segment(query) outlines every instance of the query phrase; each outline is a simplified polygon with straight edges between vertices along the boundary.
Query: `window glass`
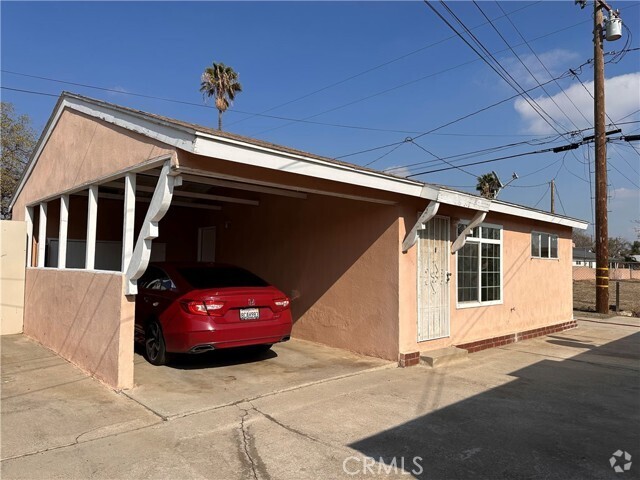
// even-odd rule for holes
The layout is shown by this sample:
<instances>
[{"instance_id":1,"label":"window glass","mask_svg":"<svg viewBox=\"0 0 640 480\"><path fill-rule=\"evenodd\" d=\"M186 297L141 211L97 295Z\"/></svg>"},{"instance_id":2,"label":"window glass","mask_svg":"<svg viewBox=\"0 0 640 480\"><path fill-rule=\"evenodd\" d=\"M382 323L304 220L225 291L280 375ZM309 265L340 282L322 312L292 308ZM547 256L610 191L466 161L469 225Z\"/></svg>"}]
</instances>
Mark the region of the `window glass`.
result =
<instances>
[{"instance_id":1,"label":"window glass","mask_svg":"<svg viewBox=\"0 0 640 480\"><path fill-rule=\"evenodd\" d=\"M175 289L176 287L174 283L170 278L166 272L156 267L149 266L143 275L138 281L138 286L143 289L163 291L168 290Z\"/></svg>"},{"instance_id":2,"label":"window glass","mask_svg":"<svg viewBox=\"0 0 640 480\"><path fill-rule=\"evenodd\" d=\"M238 287L265 287L269 284L255 275L243 269L232 267L204 267L198 267L180 268L178 271L186 281L196 289Z\"/></svg>"},{"instance_id":3,"label":"window glass","mask_svg":"<svg viewBox=\"0 0 640 480\"><path fill-rule=\"evenodd\" d=\"M540 255L540 234L534 231L531 235L531 256L535 257L539 257Z\"/></svg>"},{"instance_id":4,"label":"window glass","mask_svg":"<svg viewBox=\"0 0 640 480\"><path fill-rule=\"evenodd\" d=\"M553 258L558 258L558 236L556 235L551 235L550 239L551 243L550 252L550 257Z\"/></svg>"},{"instance_id":5,"label":"window glass","mask_svg":"<svg viewBox=\"0 0 640 480\"><path fill-rule=\"evenodd\" d=\"M479 227L474 227L467 235L467 237L475 237L475 238L479 237ZM468 224L459 223L457 229L457 234L460 235L465 228L466 228Z\"/></svg>"},{"instance_id":6,"label":"window glass","mask_svg":"<svg viewBox=\"0 0 640 480\"><path fill-rule=\"evenodd\" d=\"M540 242L541 246L540 251L540 257L545 258L549 258L549 239L550 235L545 233L541 233L540 236Z\"/></svg>"},{"instance_id":7,"label":"window glass","mask_svg":"<svg viewBox=\"0 0 640 480\"><path fill-rule=\"evenodd\" d=\"M491 227L485 227L483 226L481 230L482 234L482 238L489 239L499 240L500 238L500 229Z\"/></svg>"},{"instance_id":8,"label":"window glass","mask_svg":"<svg viewBox=\"0 0 640 480\"><path fill-rule=\"evenodd\" d=\"M466 243L458 252L458 267L457 278L458 300L460 302L478 301L478 264L479 244L475 243Z\"/></svg>"},{"instance_id":9,"label":"window glass","mask_svg":"<svg viewBox=\"0 0 640 480\"><path fill-rule=\"evenodd\" d=\"M457 289L458 303L471 302L493 302L501 300L501 228L482 226L474 228L475 236L468 239L464 246L457 252L458 261L457 270ZM462 232L464 225L458 225L458 233Z\"/></svg>"}]
</instances>

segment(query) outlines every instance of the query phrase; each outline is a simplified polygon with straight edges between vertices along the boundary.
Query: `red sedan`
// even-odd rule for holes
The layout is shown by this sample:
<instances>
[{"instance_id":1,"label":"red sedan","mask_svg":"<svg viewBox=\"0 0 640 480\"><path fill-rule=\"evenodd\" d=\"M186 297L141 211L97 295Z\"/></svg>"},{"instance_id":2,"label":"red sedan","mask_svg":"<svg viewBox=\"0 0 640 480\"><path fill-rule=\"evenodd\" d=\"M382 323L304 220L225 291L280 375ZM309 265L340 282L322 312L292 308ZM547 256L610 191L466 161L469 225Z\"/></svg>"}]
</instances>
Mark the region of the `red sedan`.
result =
<instances>
[{"instance_id":1,"label":"red sedan","mask_svg":"<svg viewBox=\"0 0 640 480\"><path fill-rule=\"evenodd\" d=\"M275 343L289 340L292 327L292 320L289 298L279 290L246 270L229 265L202 263L152 263L138 282L135 322L137 340L144 343L147 360L154 365L166 364L168 353L200 353L217 349L245 346L258 346L266 350Z\"/></svg>"}]
</instances>

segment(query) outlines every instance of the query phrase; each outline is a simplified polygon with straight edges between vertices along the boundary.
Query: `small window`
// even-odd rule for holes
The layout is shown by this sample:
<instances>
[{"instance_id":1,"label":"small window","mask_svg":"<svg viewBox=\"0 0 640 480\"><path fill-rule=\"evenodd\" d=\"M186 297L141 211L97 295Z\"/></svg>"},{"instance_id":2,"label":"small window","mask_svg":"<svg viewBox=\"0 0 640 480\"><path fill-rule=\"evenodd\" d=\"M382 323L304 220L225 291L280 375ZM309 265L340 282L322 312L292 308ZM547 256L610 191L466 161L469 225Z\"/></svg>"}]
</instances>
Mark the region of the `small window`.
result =
<instances>
[{"instance_id":1,"label":"small window","mask_svg":"<svg viewBox=\"0 0 640 480\"><path fill-rule=\"evenodd\" d=\"M558 258L558 237L557 235L540 232L531 232L531 256L535 258Z\"/></svg>"}]
</instances>

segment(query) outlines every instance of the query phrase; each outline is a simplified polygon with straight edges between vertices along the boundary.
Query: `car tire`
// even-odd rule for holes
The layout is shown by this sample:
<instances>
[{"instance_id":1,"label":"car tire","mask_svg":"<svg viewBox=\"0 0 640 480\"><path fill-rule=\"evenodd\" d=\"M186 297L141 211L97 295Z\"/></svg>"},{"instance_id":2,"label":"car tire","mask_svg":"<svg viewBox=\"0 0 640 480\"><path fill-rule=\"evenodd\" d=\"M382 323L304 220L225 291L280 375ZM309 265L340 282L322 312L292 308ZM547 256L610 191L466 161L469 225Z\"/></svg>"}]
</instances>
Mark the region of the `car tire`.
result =
<instances>
[{"instance_id":1,"label":"car tire","mask_svg":"<svg viewBox=\"0 0 640 480\"><path fill-rule=\"evenodd\" d=\"M153 365L158 366L165 365L167 361L167 357L166 346L160 324L154 321L147 326L145 334L145 351L146 359Z\"/></svg>"}]
</instances>

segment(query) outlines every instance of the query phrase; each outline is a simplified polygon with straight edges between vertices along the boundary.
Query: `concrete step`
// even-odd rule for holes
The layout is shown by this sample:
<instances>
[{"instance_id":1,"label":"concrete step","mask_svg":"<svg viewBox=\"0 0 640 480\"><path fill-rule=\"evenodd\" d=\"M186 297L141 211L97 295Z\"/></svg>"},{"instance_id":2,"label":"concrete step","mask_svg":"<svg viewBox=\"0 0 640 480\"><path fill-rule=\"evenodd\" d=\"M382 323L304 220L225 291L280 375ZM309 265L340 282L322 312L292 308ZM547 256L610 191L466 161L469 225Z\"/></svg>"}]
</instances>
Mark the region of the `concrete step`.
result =
<instances>
[{"instance_id":1,"label":"concrete step","mask_svg":"<svg viewBox=\"0 0 640 480\"><path fill-rule=\"evenodd\" d=\"M466 350L452 346L444 348L420 353L420 363L433 368L452 365L464 362L468 360L468 352Z\"/></svg>"}]
</instances>

